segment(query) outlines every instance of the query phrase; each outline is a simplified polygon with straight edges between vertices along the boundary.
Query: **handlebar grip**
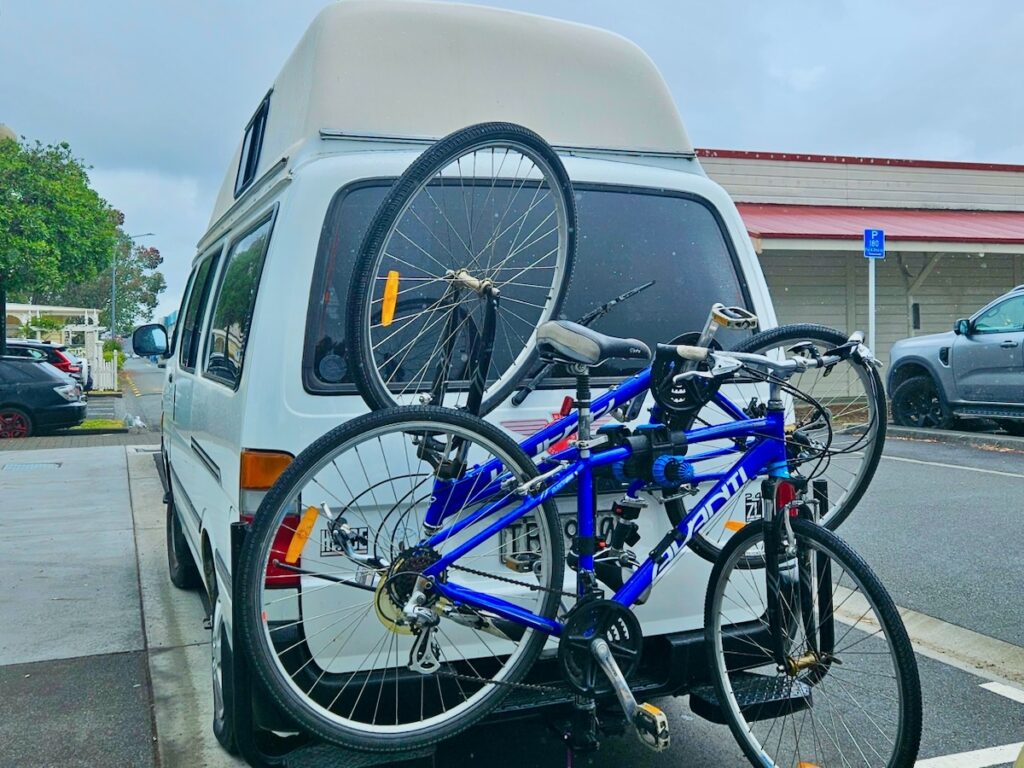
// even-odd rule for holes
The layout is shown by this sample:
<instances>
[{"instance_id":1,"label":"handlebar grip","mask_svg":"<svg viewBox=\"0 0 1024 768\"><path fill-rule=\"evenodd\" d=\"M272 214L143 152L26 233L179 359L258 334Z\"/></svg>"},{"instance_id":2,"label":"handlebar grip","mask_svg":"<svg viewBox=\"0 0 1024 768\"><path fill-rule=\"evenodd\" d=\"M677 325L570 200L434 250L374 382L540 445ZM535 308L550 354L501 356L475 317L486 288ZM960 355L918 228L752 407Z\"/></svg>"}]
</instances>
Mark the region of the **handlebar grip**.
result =
<instances>
[{"instance_id":1,"label":"handlebar grip","mask_svg":"<svg viewBox=\"0 0 1024 768\"><path fill-rule=\"evenodd\" d=\"M675 350L676 354L682 359L699 362L706 360L710 352L709 348L696 346L684 345L676 345Z\"/></svg>"}]
</instances>

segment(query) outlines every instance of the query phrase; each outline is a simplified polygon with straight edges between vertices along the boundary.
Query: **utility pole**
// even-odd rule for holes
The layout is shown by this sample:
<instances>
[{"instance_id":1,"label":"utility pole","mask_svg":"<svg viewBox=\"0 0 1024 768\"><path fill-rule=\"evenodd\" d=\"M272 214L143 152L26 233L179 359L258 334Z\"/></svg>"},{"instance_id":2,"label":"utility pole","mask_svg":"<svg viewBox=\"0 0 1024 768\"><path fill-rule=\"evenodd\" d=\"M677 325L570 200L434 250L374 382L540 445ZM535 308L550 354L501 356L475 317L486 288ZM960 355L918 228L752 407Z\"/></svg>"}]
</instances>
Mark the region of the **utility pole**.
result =
<instances>
[{"instance_id":1,"label":"utility pole","mask_svg":"<svg viewBox=\"0 0 1024 768\"><path fill-rule=\"evenodd\" d=\"M120 244L119 242L114 249L112 264L111 304L110 325L110 333L111 339L114 339L116 334L116 276L117 250ZM144 237L154 236L153 232L127 236L129 255L135 239L140 239Z\"/></svg>"}]
</instances>

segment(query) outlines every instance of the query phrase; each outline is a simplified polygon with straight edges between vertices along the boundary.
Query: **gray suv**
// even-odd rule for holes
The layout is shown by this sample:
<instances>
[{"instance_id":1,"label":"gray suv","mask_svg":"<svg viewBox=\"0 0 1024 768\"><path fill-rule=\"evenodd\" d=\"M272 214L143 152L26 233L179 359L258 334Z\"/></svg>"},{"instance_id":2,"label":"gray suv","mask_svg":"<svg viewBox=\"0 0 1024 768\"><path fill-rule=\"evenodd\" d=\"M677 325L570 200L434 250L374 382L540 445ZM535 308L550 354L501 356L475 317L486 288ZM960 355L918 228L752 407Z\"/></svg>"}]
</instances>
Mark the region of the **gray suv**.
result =
<instances>
[{"instance_id":1,"label":"gray suv","mask_svg":"<svg viewBox=\"0 0 1024 768\"><path fill-rule=\"evenodd\" d=\"M987 418L995 421L1011 434L1024 435L1024 285L1020 285L991 302L968 319L957 319L952 331L901 340L892 346L888 384L894 422L902 426L948 428L956 417Z\"/></svg>"}]
</instances>

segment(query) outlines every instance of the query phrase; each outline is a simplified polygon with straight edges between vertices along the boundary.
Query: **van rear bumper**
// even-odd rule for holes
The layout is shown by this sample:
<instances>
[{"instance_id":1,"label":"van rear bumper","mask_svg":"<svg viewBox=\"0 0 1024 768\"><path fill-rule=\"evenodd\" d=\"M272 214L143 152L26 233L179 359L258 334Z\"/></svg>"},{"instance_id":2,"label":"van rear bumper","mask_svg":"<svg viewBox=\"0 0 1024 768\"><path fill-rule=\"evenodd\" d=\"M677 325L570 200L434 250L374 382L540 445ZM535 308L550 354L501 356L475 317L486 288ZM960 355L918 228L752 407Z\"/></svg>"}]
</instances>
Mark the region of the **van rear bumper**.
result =
<instances>
[{"instance_id":1,"label":"van rear bumper","mask_svg":"<svg viewBox=\"0 0 1024 768\"><path fill-rule=\"evenodd\" d=\"M704 629L653 637L645 639L642 665L631 679L631 686L639 700L649 700L664 697L685 695L696 687L709 685L711 681ZM513 689L499 707L486 718L483 723L501 721L558 718L572 710L575 694L561 679L557 658L539 660L523 682L543 685L546 690ZM271 731L293 731L298 730L288 717L274 705L269 695L256 684L252 699L255 724L261 729ZM598 706L618 710L617 699L611 693L598 698ZM276 641L289 648L301 640L296 636L276 637ZM740 634L751 634L762 625L753 621L748 629L736 627ZM318 686L330 688L331 683L322 678ZM286 631L277 634L290 634Z\"/></svg>"}]
</instances>

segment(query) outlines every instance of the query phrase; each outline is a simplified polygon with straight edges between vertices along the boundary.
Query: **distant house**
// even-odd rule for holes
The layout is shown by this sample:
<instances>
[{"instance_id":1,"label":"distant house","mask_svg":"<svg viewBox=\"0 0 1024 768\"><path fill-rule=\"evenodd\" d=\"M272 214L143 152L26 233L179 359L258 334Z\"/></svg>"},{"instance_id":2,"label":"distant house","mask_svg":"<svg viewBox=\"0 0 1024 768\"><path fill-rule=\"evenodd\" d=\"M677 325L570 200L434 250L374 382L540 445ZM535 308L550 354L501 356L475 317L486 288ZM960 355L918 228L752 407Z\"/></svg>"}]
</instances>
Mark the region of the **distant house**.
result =
<instances>
[{"instance_id":1,"label":"distant house","mask_svg":"<svg viewBox=\"0 0 1024 768\"><path fill-rule=\"evenodd\" d=\"M58 329L51 330L34 330L30 328L32 321L44 318L56 321L62 326L82 326L99 330L99 309L89 308L10 303L6 304L6 334L8 338L23 337L63 342L62 331Z\"/></svg>"}]
</instances>

